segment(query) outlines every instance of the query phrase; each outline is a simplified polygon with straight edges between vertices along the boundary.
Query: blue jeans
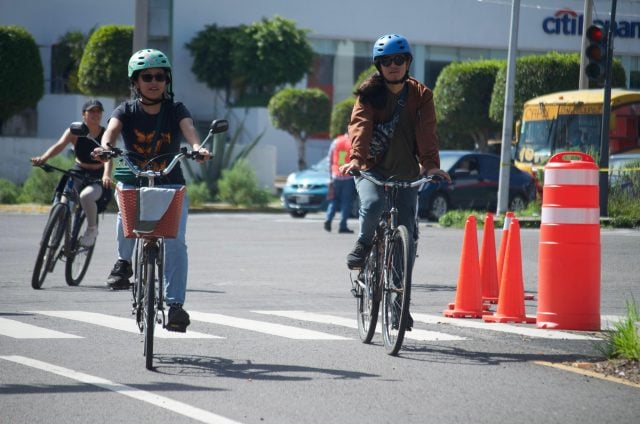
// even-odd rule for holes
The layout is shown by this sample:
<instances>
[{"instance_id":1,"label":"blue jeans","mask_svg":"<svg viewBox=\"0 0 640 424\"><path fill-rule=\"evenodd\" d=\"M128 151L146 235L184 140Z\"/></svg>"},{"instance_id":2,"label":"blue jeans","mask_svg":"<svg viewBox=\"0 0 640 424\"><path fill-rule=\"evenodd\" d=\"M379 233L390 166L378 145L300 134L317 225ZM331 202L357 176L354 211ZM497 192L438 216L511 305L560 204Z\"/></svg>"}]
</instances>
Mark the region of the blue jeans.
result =
<instances>
[{"instance_id":1,"label":"blue jeans","mask_svg":"<svg viewBox=\"0 0 640 424\"><path fill-rule=\"evenodd\" d=\"M186 291L188 267L188 259L187 248L185 240L189 203L187 193L185 192L178 232L175 239L165 239L164 244L165 248L164 267L165 297L165 302L169 305L175 303L184 304ZM132 263L134 249L136 238L125 238L120 211L117 215L116 227L118 248L118 258Z\"/></svg>"},{"instance_id":2,"label":"blue jeans","mask_svg":"<svg viewBox=\"0 0 640 424\"><path fill-rule=\"evenodd\" d=\"M334 179L332 183L334 190L334 196L329 203L327 210L326 220L330 222L332 221L339 206L341 216L339 228L341 230L347 229L347 220L351 212L352 202L355 192L355 183L353 178L349 178L347 179Z\"/></svg>"},{"instance_id":3,"label":"blue jeans","mask_svg":"<svg viewBox=\"0 0 640 424\"><path fill-rule=\"evenodd\" d=\"M373 183L361 177L356 177L356 186L361 201L359 213L360 232L357 240L368 247L372 244L375 231L381 215L385 207L385 197L384 188ZM411 241L416 238L415 226L416 222L416 211L418 188L399 189L397 196L396 205L398 209L398 224L406 226ZM377 173L369 172L377 178L382 178ZM409 246L413 246L412 242Z\"/></svg>"}]
</instances>

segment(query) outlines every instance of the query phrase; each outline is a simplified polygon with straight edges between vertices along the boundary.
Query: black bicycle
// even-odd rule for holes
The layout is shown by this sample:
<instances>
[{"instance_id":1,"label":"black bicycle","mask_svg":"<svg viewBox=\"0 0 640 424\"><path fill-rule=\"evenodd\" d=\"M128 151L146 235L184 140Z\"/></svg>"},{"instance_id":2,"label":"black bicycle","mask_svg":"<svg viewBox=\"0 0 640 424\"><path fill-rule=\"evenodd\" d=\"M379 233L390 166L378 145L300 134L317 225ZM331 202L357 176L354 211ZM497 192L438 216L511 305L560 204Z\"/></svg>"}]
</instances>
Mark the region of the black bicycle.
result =
<instances>
[{"instance_id":1,"label":"black bicycle","mask_svg":"<svg viewBox=\"0 0 640 424\"><path fill-rule=\"evenodd\" d=\"M398 190L416 187L434 181L440 177L428 176L412 182L400 181L380 180L366 173L352 172L352 174L366 179L377 185L384 187L385 193L385 207L375 232L372 246L356 279L352 281L352 293L356 298L358 330L362 343L370 343L375 332L379 313L380 303L382 303L382 332L384 345L389 355L396 355L401 348L409 321L409 310L411 287L411 274L412 268L411 245L416 246L413 235L409 234L405 225L398 225L398 210L396 204Z\"/></svg>"},{"instance_id":2,"label":"black bicycle","mask_svg":"<svg viewBox=\"0 0 640 424\"><path fill-rule=\"evenodd\" d=\"M35 289L40 289L48 273L52 272L58 260L65 261L65 280L70 287L79 285L86 273L92 257L95 244L90 246L83 246L79 240L86 229L87 223L85 213L79 203L78 187L75 187L74 178L82 180L82 186L100 182L87 177L80 171L73 169L66 170L47 164L37 165L47 172L58 171L64 175L56 189L48 219L45 226L32 275L31 285Z\"/></svg>"},{"instance_id":3,"label":"black bicycle","mask_svg":"<svg viewBox=\"0 0 640 424\"><path fill-rule=\"evenodd\" d=\"M136 238L134 262L134 283L132 287L133 304L132 311L139 329L144 335L144 352L146 369L153 370L153 357L155 324L162 324L162 328L166 328L164 301L164 238L176 238L180 220L184 195L186 191L185 185L172 188L167 186L155 187L155 179L168 175L182 158L197 160L203 157L196 151L189 151L182 147L179 153L162 154L147 160L144 170L137 167L131 159L135 154L113 148L103 153L104 158L120 158L136 177L137 186L126 186L120 183L116 187L124 234L128 238ZM208 135L201 145L204 146L213 135L227 131L229 123L225 120L215 120L211 123ZM158 160L172 156L171 162L161 171L149 170ZM85 135L86 128L72 128L72 134ZM151 209L153 217L142 212L142 205L151 202L145 208ZM145 187L141 187L144 178L149 184ZM164 211L161 215L156 210Z\"/></svg>"}]
</instances>

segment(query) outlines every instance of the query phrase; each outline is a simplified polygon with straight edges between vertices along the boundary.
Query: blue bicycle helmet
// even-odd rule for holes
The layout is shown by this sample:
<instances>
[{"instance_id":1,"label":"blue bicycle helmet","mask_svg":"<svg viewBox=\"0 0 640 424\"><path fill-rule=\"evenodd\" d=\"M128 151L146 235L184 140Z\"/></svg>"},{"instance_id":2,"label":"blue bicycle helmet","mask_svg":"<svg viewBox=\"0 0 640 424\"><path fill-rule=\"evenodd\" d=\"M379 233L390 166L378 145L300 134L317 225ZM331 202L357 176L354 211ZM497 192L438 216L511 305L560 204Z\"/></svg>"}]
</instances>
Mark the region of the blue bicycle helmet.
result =
<instances>
[{"instance_id":1,"label":"blue bicycle helmet","mask_svg":"<svg viewBox=\"0 0 640 424\"><path fill-rule=\"evenodd\" d=\"M411 49L408 41L404 36L395 34L388 34L381 37L374 43L372 57L374 62L378 58L383 56L395 54L407 54L412 57Z\"/></svg>"}]
</instances>

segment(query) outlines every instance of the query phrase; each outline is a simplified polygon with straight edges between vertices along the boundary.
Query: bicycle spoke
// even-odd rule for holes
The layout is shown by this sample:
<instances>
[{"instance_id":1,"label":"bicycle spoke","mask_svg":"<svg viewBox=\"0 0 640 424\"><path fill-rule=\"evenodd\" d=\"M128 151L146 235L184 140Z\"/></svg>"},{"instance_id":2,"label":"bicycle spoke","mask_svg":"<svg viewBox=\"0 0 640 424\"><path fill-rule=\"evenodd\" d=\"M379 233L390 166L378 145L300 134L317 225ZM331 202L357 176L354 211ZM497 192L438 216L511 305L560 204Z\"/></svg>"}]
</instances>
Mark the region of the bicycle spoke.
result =
<instances>
[{"instance_id":1,"label":"bicycle spoke","mask_svg":"<svg viewBox=\"0 0 640 424\"><path fill-rule=\"evenodd\" d=\"M387 260L387 268L383 300L383 318L382 327L384 344L388 354L396 355L401 348L409 317L410 288L409 261L409 239L406 227L400 225L394 234L390 244Z\"/></svg>"}]
</instances>

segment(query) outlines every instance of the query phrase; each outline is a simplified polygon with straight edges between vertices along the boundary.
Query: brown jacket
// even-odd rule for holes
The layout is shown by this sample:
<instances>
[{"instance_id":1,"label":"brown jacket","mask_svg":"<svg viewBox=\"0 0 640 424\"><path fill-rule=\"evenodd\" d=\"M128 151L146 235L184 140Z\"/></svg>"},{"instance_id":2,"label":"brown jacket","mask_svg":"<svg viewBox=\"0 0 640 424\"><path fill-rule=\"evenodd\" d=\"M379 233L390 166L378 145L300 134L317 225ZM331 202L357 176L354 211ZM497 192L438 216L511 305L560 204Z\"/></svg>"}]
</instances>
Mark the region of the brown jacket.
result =
<instances>
[{"instance_id":1,"label":"brown jacket","mask_svg":"<svg viewBox=\"0 0 640 424\"><path fill-rule=\"evenodd\" d=\"M417 145L418 161L424 167L425 171L436 168L440 169L439 146L436 131L436 118L432 91L414 78L410 77L406 83L409 87L404 113L408 114L411 123L415 131ZM357 97L352 113L348 131L352 144L350 159L356 160L361 169L368 170L374 166L373 160L367 160L374 124L384 122L391 117L384 116L384 109L376 109L370 104L361 103Z\"/></svg>"}]
</instances>

